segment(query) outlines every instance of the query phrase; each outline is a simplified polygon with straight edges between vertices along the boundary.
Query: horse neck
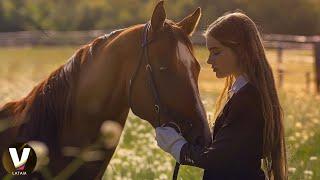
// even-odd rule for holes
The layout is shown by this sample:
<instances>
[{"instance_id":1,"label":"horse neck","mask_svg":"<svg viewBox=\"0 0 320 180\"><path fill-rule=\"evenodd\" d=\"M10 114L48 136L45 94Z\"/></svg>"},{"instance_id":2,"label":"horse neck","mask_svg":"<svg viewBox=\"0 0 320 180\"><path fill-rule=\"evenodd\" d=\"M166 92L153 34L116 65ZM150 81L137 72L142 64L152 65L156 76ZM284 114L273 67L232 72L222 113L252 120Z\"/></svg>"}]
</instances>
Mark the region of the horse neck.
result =
<instances>
[{"instance_id":1,"label":"horse neck","mask_svg":"<svg viewBox=\"0 0 320 180\"><path fill-rule=\"evenodd\" d=\"M133 31L125 32L120 35L104 46L97 53L97 55L92 58L85 57L82 62L75 94L74 103L73 117L69 124L70 126L64 129L64 136L66 143L75 141L72 137L76 137L77 140L82 141L85 139L92 139L98 135L100 127L104 121L109 120L118 122L123 128L129 111L128 98L128 89L129 81L134 71L139 60L140 46L140 31L133 29ZM87 143L79 142L75 144L85 144Z\"/></svg>"},{"instance_id":2,"label":"horse neck","mask_svg":"<svg viewBox=\"0 0 320 180\"><path fill-rule=\"evenodd\" d=\"M82 65L75 100L75 108L73 121L72 125L82 128L80 124L87 124L86 129L90 128L96 131L101 125L103 121L110 120L119 122L121 126L123 126L127 117L129 109L128 102L128 85L130 76L134 68L130 66L137 64L132 62L138 61L138 50L134 50L128 51L130 44L126 43L122 43L123 41L119 40L114 42L114 44L109 45L101 50L101 55L89 62L87 62Z\"/></svg>"}]
</instances>

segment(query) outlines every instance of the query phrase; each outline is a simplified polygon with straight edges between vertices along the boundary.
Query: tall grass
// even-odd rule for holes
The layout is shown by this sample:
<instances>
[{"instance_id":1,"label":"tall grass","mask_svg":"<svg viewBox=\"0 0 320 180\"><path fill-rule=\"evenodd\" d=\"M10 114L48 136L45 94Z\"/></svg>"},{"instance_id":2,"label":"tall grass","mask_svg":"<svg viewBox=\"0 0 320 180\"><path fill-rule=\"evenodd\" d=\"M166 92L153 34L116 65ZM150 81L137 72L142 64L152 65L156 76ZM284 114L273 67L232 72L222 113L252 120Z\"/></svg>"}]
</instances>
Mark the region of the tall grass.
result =
<instances>
[{"instance_id":1,"label":"tall grass","mask_svg":"<svg viewBox=\"0 0 320 180\"><path fill-rule=\"evenodd\" d=\"M284 60L283 67L285 70L284 88L279 89L280 98L285 114L285 122L290 178L295 180L306 179L320 179L320 96L315 95L313 91L306 91L306 87L304 75L307 72L313 72L312 56L312 52L308 51L291 51L284 51ZM172 175L174 164L174 159L156 146L154 130L149 124L130 113L119 145L105 173L104 179L170 179ZM62 64L75 52L76 47L63 46L65 47L50 47L0 48L0 104L25 96L37 82L45 78L49 73ZM196 47L196 56L200 63L202 68L200 75L199 84L202 100L209 116L212 120L212 112L214 112L214 103L223 86L223 80L216 79L210 67L206 64L207 52L204 48ZM182 166L179 175L179 179L201 179L203 170L198 168L186 166ZM277 67L276 58L276 52L272 50L267 50L267 56L275 71Z\"/></svg>"}]
</instances>

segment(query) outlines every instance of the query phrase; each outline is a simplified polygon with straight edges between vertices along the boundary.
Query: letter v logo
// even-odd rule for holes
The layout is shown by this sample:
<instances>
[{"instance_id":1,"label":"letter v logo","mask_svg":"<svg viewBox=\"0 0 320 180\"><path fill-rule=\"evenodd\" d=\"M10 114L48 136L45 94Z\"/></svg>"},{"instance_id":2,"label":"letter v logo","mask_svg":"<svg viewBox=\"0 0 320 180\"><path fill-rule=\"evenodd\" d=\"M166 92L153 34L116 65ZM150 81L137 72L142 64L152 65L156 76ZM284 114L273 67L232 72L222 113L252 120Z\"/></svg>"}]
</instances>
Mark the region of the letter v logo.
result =
<instances>
[{"instance_id":1,"label":"letter v logo","mask_svg":"<svg viewBox=\"0 0 320 180\"><path fill-rule=\"evenodd\" d=\"M9 148L9 152L13 163L16 169L22 171L25 169L25 165L28 159L30 151L30 148L23 148L22 154L20 160L19 159L18 154L16 148Z\"/></svg>"}]
</instances>

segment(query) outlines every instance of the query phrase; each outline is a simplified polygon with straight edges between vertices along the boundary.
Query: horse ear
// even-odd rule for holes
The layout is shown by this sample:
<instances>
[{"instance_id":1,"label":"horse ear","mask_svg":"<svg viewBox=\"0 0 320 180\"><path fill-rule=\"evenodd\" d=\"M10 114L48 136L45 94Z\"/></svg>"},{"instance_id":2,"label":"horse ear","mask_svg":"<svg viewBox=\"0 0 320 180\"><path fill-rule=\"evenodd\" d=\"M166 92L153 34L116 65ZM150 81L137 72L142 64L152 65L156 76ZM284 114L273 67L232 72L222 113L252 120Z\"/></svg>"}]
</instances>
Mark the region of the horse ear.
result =
<instances>
[{"instance_id":1,"label":"horse ear","mask_svg":"<svg viewBox=\"0 0 320 180\"><path fill-rule=\"evenodd\" d=\"M191 36L194 31L196 28L200 19L201 15L201 9L199 6L194 12L186 17L178 23L177 24L187 35Z\"/></svg>"},{"instance_id":2,"label":"horse ear","mask_svg":"<svg viewBox=\"0 0 320 180\"><path fill-rule=\"evenodd\" d=\"M160 1L159 1L154 10L152 15L151 22L151 28L153 32L156 32L163 27L164 22L166 18L166 13L164 7L164 1L162 0Z\"/></svg>"}]
</instances>

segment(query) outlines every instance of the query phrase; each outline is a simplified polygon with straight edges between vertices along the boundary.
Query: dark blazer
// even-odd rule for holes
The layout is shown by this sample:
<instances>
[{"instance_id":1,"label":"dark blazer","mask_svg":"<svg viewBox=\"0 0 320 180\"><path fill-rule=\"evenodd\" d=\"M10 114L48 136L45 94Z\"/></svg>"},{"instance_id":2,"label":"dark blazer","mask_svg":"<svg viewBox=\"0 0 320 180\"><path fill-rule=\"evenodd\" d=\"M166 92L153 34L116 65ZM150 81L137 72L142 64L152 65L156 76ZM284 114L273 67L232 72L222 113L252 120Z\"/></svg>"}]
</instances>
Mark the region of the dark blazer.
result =
<instances>
[{"instance_id":1,"label":"dark blazer","mask_svg":"<svg viewBox=\"0 0 320 180\"><path fill-rule=\"evenodd\" d=\"M180 163L184 165L189 165L199 167L205 169L203 179L224 180L264 180L265 178L264 172L261 169L262 148L263 142L263 132L264 122L262 114L261 104L259 92L251 83L247 83L236 93L230 98L217 118L213 130L213 140L212 145L208 148L204 148L186 143L182 148L180 154Z\"/></svg>"}]
</instances>

